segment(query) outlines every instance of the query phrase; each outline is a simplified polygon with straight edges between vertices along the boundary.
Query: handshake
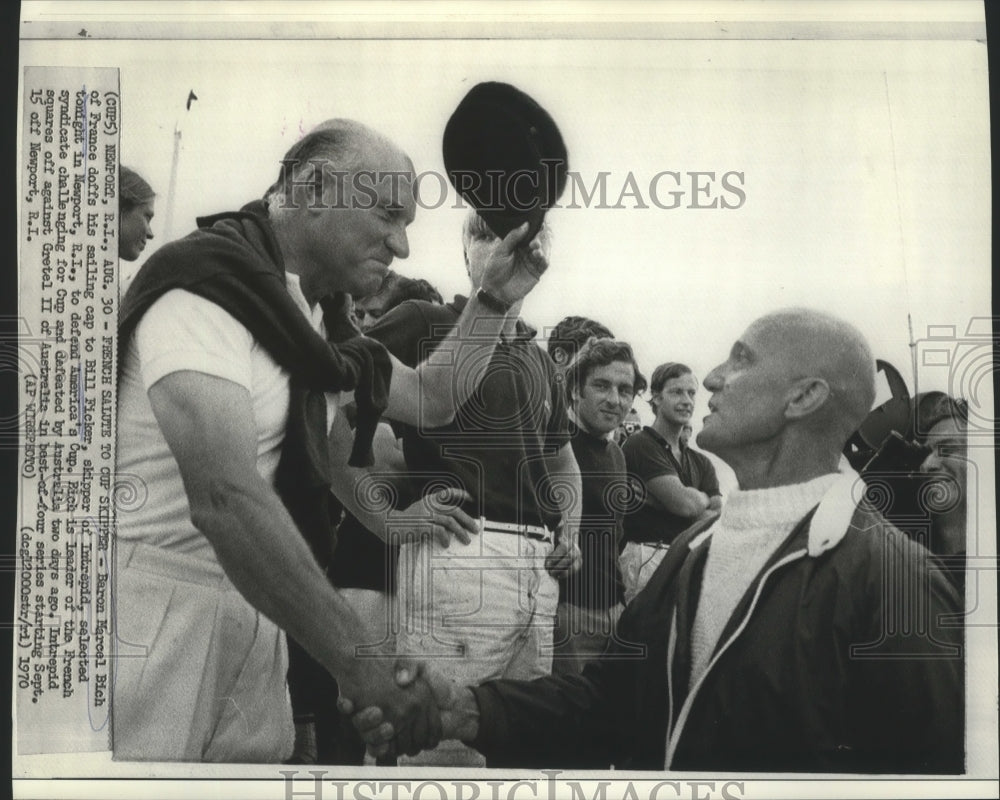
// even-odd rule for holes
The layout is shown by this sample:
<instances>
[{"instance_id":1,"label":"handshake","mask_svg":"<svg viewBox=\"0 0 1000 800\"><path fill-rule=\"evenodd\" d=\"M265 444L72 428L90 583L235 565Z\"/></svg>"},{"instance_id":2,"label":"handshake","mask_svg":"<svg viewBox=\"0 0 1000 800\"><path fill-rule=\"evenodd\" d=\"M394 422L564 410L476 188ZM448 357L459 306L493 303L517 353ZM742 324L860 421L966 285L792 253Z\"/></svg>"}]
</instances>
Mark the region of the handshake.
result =
<instances>
[{"instance_id":1,"label":"handshake","mask_svg":"<svg viewBox=\"0 0 1000 800\"><path fill-rule=\"evenodd\" d=\"M376 696L371 702L363 701L358 702L343 690L337 702L338 711L352 717L352 722L373 756L415 755L423 750L434 748L444 739L458 739L469 745L479 732L479 708L470 687L462 687L439 674L425 663L400 659L395 663L392 687L380 697Z\"/></svg>"}]
</instances>

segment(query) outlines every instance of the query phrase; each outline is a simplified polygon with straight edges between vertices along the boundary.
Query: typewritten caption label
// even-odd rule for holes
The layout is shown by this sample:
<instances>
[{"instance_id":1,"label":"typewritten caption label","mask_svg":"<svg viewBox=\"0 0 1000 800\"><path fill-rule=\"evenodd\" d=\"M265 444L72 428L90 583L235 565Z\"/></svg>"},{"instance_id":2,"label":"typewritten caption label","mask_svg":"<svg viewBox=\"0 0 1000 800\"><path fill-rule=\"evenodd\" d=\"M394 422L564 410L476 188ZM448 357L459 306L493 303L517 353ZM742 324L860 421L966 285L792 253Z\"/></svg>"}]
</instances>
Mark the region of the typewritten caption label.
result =
<instances>
[{"instance_id":1,"label":"typewritten caption label","mask_svg":"<svg viewBox=\"0 0 1000 800\"><path fill-rule=\"evenodd\" d=\"M34 68L24 70L21 195L20 316L19 352L21 405L20 484L14 635L18 752L23 754L105 750L109 749L112 644L111 543L114 519L114 454L118 248L119 79L117 69Z\"/></svg>"}]
</instances>

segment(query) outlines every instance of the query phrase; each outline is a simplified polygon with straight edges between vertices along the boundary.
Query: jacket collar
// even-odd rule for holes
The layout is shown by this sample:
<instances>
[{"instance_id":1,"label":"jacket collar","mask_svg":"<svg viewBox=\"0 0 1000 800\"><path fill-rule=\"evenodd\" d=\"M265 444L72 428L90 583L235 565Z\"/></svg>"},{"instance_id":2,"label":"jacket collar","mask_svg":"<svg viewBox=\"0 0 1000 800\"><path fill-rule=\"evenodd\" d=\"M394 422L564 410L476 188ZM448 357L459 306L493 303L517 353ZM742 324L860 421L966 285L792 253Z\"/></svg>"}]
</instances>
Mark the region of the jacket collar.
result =
<instances>
[{"instance_id":1,"label":"jacket collar","mask_svg":"<svg viewBox=\"0 0 1000 800\"><path fill-rule=\"evenodd\" d=\"M856 497L856 492L864 490L864 485L858 473L849 468L841 470L840 475L829 488L817 507L808 531L807 554L814 558L836 547L845 536L860 497Z\"/></svg>"},{"instance_id":2,"label":"jacket collar","mask_svg":"<svg viewBox=\"0 0 1000 800\"><path fill-rule=\"evenodd\" d=\"M853 469L848 468L841 470L837 478L828 489L813 513L811 522L806 533L807 538L805 543L806 555L815 558L837 546L845 536L858 502L857 492L863 492L864 486L859 475ZM690 540L688 547L692 550L702 544L712 535L713 529L709 528ZM793 536L793 540L798 542L800 536Z\"/></svg>"}]
</instances>

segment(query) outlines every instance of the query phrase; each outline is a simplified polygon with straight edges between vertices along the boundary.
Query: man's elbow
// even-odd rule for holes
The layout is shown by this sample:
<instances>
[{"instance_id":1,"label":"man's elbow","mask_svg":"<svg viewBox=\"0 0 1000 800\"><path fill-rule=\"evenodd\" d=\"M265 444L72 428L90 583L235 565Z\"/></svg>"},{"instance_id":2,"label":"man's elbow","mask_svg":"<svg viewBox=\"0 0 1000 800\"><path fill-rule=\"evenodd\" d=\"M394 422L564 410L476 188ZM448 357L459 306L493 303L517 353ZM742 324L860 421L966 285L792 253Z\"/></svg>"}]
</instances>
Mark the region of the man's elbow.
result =
<instances>
[{"instance_id":1,"label":"man's elbow","mask_svg":"<svg viewBox=\"0 0 1000 800\"><path fill-rule=\"evenodd\" d=\"M188 491L190 519L195 528L211 538L215 532L225 527L225 521L237 515L241 498L248 494L238 483L219 476L215 476L204 480L199 486Z\"/></svg>"},{"instance_id":2,"label":"man's elbow","mask_svg":"<svg viewBox=\"0 0 1000 800\"><path fill-rule=\"evenodd\" d=\"M684 495L677 513L687 518L694 519L698 517L706 511L708 504L703 496L695 495Z\"/></svg>"}]
</instances>

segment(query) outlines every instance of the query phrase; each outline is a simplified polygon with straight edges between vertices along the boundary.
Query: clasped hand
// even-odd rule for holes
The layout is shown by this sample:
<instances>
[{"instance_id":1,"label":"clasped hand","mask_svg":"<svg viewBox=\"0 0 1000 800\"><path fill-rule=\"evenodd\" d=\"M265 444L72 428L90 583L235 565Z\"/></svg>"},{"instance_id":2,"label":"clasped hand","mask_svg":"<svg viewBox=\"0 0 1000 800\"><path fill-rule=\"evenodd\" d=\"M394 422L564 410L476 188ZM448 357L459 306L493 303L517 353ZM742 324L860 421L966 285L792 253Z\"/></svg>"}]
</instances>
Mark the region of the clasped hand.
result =
<instances>
[{"instance_id":1,"label":"clasped hand","mask_svg":"<svg viewBox=\"0 0 1000 800\"><path fill-rule=\"evenodd\" d=\"M392 751L413 754L427 748L436 746L443 736L442 719L438 698L420 666L400 661L393 667L385 661L367 663L365 669L352 679L341 680L340 686L341 696L338 700L338 708L345 713L345 709L353 709L353 702L364 708L363 725L356 720L355 725L367 742L375 742L372 752L379 755ZM381 726L387 726L392 735L385 739L381 735ZM376 732L369 732L372 718L377 718Z\"/></svg>"},{"instance_id":2,"label":"clasped hand","mask_svg":"<svg viewBox=\"0 0 1000 800\"><path fill-rule=\"evenodd\" d=\"M443 739L460 739L468 741L474 738L478 730L476 707L468 689L462 689L423 663L401 660L396 663L395 678L398 688L405 691L413 687L428 687L431 707L426 709L427 722L409 725L394 718L391 711L376 704L366 706L342 692L337 702L340 713L352 716L352 722L373 756L380 757L399 754L414 755L422 750L434 748Z\"/></svg>"}]
</instances>

